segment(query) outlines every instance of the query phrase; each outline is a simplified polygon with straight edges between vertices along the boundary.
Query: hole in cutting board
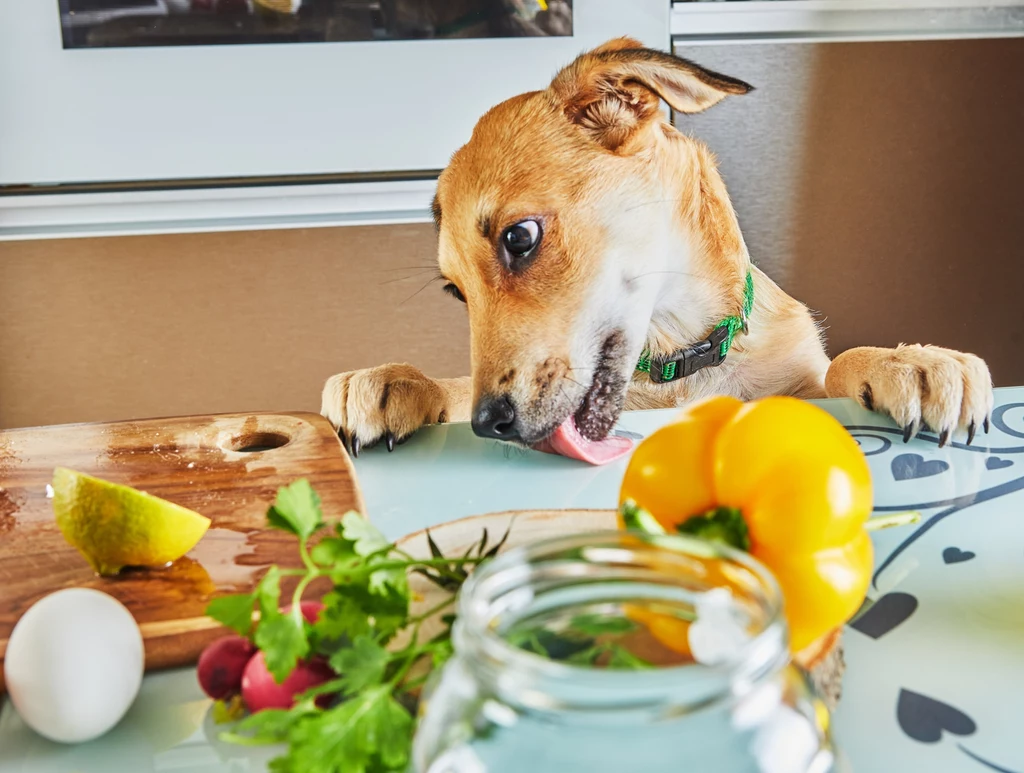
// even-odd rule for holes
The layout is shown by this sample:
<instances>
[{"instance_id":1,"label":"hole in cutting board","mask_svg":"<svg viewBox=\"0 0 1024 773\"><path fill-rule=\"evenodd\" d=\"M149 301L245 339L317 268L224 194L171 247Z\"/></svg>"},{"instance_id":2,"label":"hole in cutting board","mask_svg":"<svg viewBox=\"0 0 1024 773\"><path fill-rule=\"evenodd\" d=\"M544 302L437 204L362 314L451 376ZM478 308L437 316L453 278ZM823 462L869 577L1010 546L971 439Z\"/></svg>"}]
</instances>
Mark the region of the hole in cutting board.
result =
<instances>
[{"instance_id":1,"label":"hole in cutting board","mask_svg":"<svg viewBox=\"0 0 1024 773\"><path fill-rule=\"evenodd\" d=\"M283 447L289 443L291 439L287 436L276 432L252 432L233 437L229 443L229 449L236 452L247 453L256 453Z\"/></svg>"}]
</instances>

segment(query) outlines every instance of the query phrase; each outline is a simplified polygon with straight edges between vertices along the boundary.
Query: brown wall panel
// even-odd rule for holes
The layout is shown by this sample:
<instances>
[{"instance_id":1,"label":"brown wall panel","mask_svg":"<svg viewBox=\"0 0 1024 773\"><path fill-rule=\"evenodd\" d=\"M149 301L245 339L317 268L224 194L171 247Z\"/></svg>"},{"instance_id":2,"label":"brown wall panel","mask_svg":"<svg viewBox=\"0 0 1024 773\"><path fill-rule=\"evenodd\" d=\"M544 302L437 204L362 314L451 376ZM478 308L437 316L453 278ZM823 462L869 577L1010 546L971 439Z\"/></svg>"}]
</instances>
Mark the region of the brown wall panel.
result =
<instances>
[{"instance_id":1,"label":"brown wall panel","mask_svg":"<svg viewBox=\"0 0 1024 773\"><path fill-rule=\"evenodd\" d=\"M468 334L464 307L441 292L438 282L416 293L434 275L436 241L430 225L389 226L0 243L0 427L230 411L318 409L322 383L331 373L397 360L415 363L434 376L468 374Z\"/></svg>"}]
</instances>

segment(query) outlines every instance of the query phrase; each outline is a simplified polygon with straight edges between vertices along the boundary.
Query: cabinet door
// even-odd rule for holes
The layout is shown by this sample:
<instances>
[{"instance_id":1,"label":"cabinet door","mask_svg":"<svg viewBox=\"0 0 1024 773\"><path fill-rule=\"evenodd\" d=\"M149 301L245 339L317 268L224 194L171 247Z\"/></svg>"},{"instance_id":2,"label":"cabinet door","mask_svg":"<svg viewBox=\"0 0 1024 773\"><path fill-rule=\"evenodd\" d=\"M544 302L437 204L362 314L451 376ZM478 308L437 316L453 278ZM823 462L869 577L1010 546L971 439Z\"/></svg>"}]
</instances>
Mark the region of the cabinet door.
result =
<instances>
[{"instance_id":1,"label":"cabinet door","mask_svg":"<svg viewBox=\"0 0 1024 773\"><path fill-rule=\"evenodd\" d=\"M821 314L832 354L857 345L895 345L901 342L933 343L975 352L988 360L998 385L1024 384L1024 360L1019 355L1024 324L1019 298L1024 275L1019 246L1024 242L1024 141L1024 102L1019 96L1024 77L1024 39L949 39L941 40L890 40L732 42L707 45L677 42L676 52L711 68L747 80L757 88L749 96L725 101L703 115L676 117L677 125L707 142L716 154L753 259L790 293Z\"/></svg>"},{"instance_id":2,"label":"cabinet door","mask_svg":"<svg viewBox=\"0 0 1024 773\"><path fill-rule=\"evenodd\" d=\"M554 71L585 48L626 33L660 49L669 46L669 0L588 0L574 3L571 36L322 42L301 42L273 46L267 38L250 45L177 45L83 48L73 34L66 38L70 10L62 18L57 0L0 3L0 186L332 174L386 174L439 169L470 134L475 119L494 104L514 94L545 86ZM424 6L427 0L345 2L303 0L307 3L357 7ZM140 0L89 0L84 6L128 13L147 4ZM149 11L168 15L186 0L154 0ZM442 4L489 9L496 0L445 0ZM257 6L294 5L294 0L258 0ZM149 42L169 43L166 36Z\"/></svg>"}]
</instances>

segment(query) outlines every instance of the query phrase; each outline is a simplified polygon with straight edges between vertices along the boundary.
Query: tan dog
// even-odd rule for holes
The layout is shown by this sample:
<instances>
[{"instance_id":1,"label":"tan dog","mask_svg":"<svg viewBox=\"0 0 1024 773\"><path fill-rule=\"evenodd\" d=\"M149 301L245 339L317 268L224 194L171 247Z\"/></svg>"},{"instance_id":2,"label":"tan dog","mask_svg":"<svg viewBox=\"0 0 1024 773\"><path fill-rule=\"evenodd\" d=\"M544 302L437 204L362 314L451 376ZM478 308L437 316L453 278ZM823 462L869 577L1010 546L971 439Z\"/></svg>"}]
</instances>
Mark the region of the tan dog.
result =
<instances>
[{"instance_id":1,"label":"tan dog","mask_svg":"<svg viewBox=\"0 0 1024 773\"><path fill-rule=\"evenodd\" d=\"M512 98L488 112L439 178L434 210L439 232L439 264L448 292L469 306L473 377L435 381L409 365L394 364L332 376L324 388L322 410L354 452L383 440L389 449L426 423L471 420L478 435L513 441L591 461L604 461L621 452L621 440L608 435L622 409L667 408L715 393L751 399L769 395L852 397L866 407L892 416L910 438L926 425L940 435L940 445L961 429L970 443L977 428L987 427L993 400L991 378L984 362L975 356L935 347L856 348L830 362L812 314L753 266L713 155L702 143L680 133L664 118L661 99L681 113L701 112L728 96L748 93L750 85L621 38L583 55L556 76L548 89ZM644 351L654 360L652 371L664 381L666 365L694 373L659 384L636 366ZM753 307L744 315L747 273L752 277ZM723 360L717 355L728 332L735 332Z\"/></svg>"},{"instance_id":2,"label":"tan dog","mask_svg":"<svg viewBox=\"0 0 1024 773\"><path fill-rule=\"evenodd\" d=\"M508 440L594 462L606 461L629 449L629 443L609 434L622 409L673 407L715 393L751 399L769 395L850 397L897 420L908 440L926 425L938 433L941 445L960 429L971 442L978 427L987 429L994 396L988 368L978 357L935 347L857 348L828 361L820 331L806 307L788 296L752 264L712 153L703 144L678 132L662 115L661 99L683 114L703 111L729 95L747 94L751 86L621 38L584 55L556 76L549 89L512 98L489 111L440 177L434 211L439 231L439 265L449 293L467 304L471 331L472 378L433 380L410 365L394 364L330 377L323 392L322 410L354 453L383 439L389 450L425 423L471 420L477 435ZM832 708L838 702L844 668L839 628L796 655ZM641 358L655 378L637 367Z\"/></svg>"}]
</instances>

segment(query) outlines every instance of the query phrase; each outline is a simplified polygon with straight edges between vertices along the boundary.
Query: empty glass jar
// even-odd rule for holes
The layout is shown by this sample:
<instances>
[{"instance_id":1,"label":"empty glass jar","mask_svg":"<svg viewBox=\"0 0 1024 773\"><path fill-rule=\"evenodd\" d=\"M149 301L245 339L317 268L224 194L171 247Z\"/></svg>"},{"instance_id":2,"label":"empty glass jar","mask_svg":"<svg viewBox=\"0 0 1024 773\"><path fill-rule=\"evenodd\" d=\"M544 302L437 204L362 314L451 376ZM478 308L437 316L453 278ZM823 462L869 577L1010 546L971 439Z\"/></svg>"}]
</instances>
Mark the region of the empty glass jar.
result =
<instances>
[{"instance_id":1,"label":"empty glass jar","mask_svg":"<svg viewBox=\"0 0 1024 773\"><path fill-rule=\"evenodd\" d=\"M768 571L745 554L685 537L641 536L622 531L556 539L508 552L477 570L461 591L454 633L455 654L426 690L412 756L415 773L664 773L679 771L721 773L821 773L837 770L826 710L802 673L791 665L779 589Z\"/></svg>"}]
</instances>

